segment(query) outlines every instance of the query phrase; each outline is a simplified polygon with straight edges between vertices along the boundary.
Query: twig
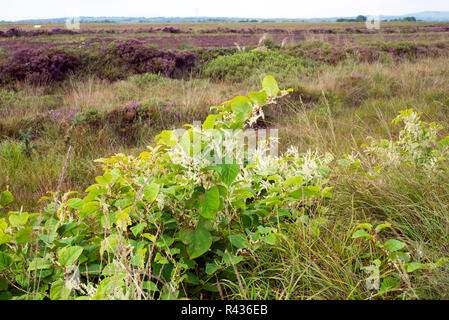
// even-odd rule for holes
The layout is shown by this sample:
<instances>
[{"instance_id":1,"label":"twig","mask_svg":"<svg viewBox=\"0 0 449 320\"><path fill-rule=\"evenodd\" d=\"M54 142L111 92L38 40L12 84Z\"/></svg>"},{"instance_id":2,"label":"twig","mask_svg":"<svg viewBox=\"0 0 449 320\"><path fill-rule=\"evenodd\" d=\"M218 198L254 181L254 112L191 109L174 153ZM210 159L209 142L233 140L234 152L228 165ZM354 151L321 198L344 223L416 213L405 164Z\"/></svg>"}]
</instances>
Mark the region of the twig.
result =
<instances>
[{"instance_id":1,"label":"twig","mask_svg":"<svg viewBox=\"0 0 449 320\"><path fill-rule=\"evenodd\" d=\"M72 146L69 146L64 164L59 180L57 190L55 196L55 201L57 201L64 178L66 170L67 170L68 162L72 148Z\"/></svg>"}]
</instances>

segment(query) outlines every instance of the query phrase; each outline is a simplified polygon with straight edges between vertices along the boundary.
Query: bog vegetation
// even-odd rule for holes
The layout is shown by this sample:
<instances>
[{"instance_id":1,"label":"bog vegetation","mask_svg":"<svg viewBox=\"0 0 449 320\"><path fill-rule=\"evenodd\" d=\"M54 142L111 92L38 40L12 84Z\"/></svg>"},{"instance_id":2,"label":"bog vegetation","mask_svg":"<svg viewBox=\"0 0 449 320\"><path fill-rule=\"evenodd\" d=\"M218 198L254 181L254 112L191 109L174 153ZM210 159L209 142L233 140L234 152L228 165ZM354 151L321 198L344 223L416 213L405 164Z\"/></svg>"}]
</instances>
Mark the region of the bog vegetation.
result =
<instances>
[{"instance_id":1,"label":"bog vegetation","mask_svg":"<svg viewBox=\"0 0 449 320\"><path fill-rule=\"evenodd\" d=\"M448 132L447 41L376 42L342 46L319 41L303 41L298 44L282 44L263 38L256 46L208 49L187 46L188 50L160 49L137 40L118 41L86 50L60 47L20 50L0 56L0 255L0 299L440 299L449 298L449 219ZM261 141L256 150L243 149L240 137L229 132L279 130L279 137ZM6 39L62 35L55 29L48 34L0 33ZM279 154L270 153L272 146L279 146ZM185 33L167 29L153 32Z\"/></svg>"}]
</instances>

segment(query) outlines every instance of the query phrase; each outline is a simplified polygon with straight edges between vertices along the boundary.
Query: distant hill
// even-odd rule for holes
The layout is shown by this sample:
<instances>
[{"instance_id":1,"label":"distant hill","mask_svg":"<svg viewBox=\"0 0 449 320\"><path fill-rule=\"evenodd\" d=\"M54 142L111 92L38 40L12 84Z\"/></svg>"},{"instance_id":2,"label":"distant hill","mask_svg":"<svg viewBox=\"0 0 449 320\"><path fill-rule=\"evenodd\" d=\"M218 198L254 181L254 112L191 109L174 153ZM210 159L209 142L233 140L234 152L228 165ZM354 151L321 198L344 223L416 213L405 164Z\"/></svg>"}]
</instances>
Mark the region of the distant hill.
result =
<instances>
[{"instance_id":1,"label":"distant hill","mask_svg":"<svg viewBox=\"0 0 449 320\"><path fill-rule=\"evenodd\" d=\"M309 19L299 18L292 19L280 18L267 19L249 18L221 17L153 17L149 18L145 17L80 17L80 22L83 23L178 23L207 22L284 22L288 21L299 22L334 22L340 19L353 19L357 17L341 17L319 18L307 18ZM389 20L402 19L406 17L414 17L418 20L430 22L449 22L449 11L428 11L424 12L414 13L397 16L380 15L381 20ZM66 18L54 18L50 19L32 19L12 21L0 21L0 23L24 23L33 24L56 23L65 23Z\"/></svg>"}]
</instances>

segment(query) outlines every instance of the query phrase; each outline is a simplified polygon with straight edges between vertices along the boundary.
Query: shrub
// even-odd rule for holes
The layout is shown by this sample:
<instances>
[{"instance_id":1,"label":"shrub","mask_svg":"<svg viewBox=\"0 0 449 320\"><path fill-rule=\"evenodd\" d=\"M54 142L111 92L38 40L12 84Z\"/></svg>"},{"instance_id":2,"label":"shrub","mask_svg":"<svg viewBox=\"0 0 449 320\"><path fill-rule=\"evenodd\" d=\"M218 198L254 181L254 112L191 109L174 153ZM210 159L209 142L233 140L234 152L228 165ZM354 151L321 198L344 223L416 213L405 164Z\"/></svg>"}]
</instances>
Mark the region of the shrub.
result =
<instances>
[{"instance_id":1,"label":"shrub","mask_svg":"<svg viewBox=\"0 0 449 320\"><path fill-rule=\"evenodd\" d=\"M66 51L54 49L19 49L2 64L0 66L1 73L4 80L12 79L22 81L28 81L33 84L44 84L53 81L59 81L64 79L71 73L77 72L80 65L80 61L78 57L71 53Z\"/></svg>"},{"instance_id":2,"label":"shrub","mask_svg":"<svg viewBox=\"0 0 449 320\"><path fill-rule=\"evenodd\" d=\"M387 140L374 140L370 146L365 146L367 153L371 154L376 158L381 159L382 164L386 165L423 168L430 171L441 169L441 164L446 161L449 154L449 136L438 141L437 135L441 127L433 122L429 123L420 120L421 113L414 112L412 108L403 111L393 120L396 124L400 122L404 122L404 129L400 131L399 139L397 141Z\"/></svg>"},{"instance_id":3,"label":"shrub","mask_svg":"<svg viewBox=\"0 0 449 320\"><path fill-rule=\"evenodd\" d=\"M106 50L105 54L115 61L116 64L122 67L127 74L131 73L135 73L139 74L148 73L162 74L171 77L179 77L188 72L194 67L197 61L197 55L191 52L183 51L158 50L153 47L150 47L136 40L127 40L129 41L117 42L111 46Z\"/></svg>"},{"instance_id":4,"label":"shrub","mask_svg":"<svg viewBox=\"0 0 449 320\"><path fill-rule=\"evenodd\" d=\"M135 84L140 88L142 88L148 86L150 83L159 81L162 78L160 73L158 74L144 73L146 74L135 76L132 78Z\"/></svg>"},{"instance_id":5,"label":"shrub","mask_svg":"<svg viewBox=\"0 0 449 320\"><path fill-rule=\"evenodd\" d=\"M254 74L254 70L266 73L283 73L302 72L304 69L304 60L302 59L291 56L278 51L270 51L255 50L248 52L241 52L225 56L220 56L209 62L204 69L204 75L216 80L235 81L241 81L250 77Z\"/></svg>"}]
</instances>

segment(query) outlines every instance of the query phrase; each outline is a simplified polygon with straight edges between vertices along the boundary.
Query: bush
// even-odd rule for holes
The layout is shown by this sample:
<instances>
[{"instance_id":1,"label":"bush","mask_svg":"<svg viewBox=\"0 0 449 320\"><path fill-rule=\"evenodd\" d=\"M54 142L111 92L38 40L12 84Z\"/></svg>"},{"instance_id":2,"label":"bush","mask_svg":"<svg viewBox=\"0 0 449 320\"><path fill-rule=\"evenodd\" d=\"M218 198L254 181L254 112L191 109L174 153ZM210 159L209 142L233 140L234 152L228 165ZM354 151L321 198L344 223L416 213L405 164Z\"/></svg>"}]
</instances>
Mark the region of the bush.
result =
<instances>
[{"instance_id":1,"label":"bush","mask_svg":"<svg viewBox=\"0 0 449 320\"><path fill-rule=\"evenodd\" d=\"M181 51L159 50L134 40L112 43L108 48L92 51L45 48L39 49L20 49L0 64L0 83L8 83L14 81L28 81L34 85L40 85L55 81L61 81L67 78L70 74L85 75L93 74L103 79L114 80L122 79L132 74L154 73L174 78L179 78L189 73L195 66L199 57L193 52Z\"/></svg>"},{"instance_id":2,"label":"bush","mask_svg":"<svg viewBox=\"0 0 449 320\"><path fill-rule=\"evenodd\" d=\"M270 51L254 50L249 52L241 52L225 56L220 56L209 62L204 69L204 75L216 80L235 81L241 81L249 78L254 74L254 70L265 73L272 73L283 74L301 72L304 70L304 60L300 58L296 58L278 51Z\"/></svg>"},{"instance_id":3,"label":"bush","mask_svg":"<svg viewBox=\"0 0 449 320\"><path fill-rule=\"evenodd\" d=\"M161 74L170 77L179 77L188 72L190 72L197 62L197 54L186 51L181 51L159 50L144 44L136 40L127 40L129 41L117 42L112 45L106 50L105 54L108 58L107 61L114 61L113 63L122 67L127 74L132 73L140 74L147 73Z\"/></svg>"},{"instance_id":4,"label":"bush","mask_svg":"<svg viewBox=\"0 0 449 320\"><path fill-rule=\"evenodd\" d=\"M60 81L64 79L71 73L75 73L79 71L80 63L80 59L74 54L63 50L51 49L19 49L2 64L0 66L1 78L5 81L11 80L28 81L32 84L45 84L52 81Z\"/></svg>"}]
</instances>

